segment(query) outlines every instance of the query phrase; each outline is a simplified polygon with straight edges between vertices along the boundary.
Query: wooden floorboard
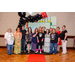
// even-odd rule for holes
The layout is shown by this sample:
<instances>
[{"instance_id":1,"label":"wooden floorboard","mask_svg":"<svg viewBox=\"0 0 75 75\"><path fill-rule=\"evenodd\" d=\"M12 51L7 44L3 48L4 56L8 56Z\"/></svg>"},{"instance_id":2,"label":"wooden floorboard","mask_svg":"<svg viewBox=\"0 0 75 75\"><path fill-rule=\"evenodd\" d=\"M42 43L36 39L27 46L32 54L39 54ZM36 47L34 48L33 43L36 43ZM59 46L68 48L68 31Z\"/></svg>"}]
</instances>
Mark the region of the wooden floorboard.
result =
<instances>
[{"instance_id":1,"label":"wooden floorboard","mask_svg":"<svg viewBox=\"0 0 75 75\"><path fill-rule=\"evenodd\" d=\"M61 54L62 51L60 51L60 53L49 55L45 55L46 62L75 62L75 50L71 49L68 49L68 50L67 54ZM14 55L16 54L8 55L7 53L7 49L5 48L0 48L0 62L27 62L28 56L30 55Z\"/></svg>"}]
</instances>

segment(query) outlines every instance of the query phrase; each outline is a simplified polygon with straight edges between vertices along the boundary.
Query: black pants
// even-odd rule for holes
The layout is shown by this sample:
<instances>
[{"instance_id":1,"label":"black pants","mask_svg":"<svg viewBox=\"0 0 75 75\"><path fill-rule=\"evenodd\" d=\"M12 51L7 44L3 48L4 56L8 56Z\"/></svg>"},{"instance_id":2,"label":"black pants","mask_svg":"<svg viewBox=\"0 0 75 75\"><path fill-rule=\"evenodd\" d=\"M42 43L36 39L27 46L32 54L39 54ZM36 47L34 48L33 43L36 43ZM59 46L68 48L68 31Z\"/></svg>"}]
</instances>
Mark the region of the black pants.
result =
<instances>
[{"instance_id":1,"label":"black pants","mask_svg":"<svg viewBox=\"0 0 75 75\"><path fill-rule=\"evenodd\" d=\"M25 49L25 39L21 39L21 51L24 51Z\"/></svg>"},{"instance_id":2,"label":"black pants","mask_svg":"<svg viewBox=\"0 0 75 75\"><path fill-rule=\"evenodd\" d=\"M37 44L37 50L40 45L40 49L42 49L42 44L38 43Z\"/></svg>"}]
</instances>

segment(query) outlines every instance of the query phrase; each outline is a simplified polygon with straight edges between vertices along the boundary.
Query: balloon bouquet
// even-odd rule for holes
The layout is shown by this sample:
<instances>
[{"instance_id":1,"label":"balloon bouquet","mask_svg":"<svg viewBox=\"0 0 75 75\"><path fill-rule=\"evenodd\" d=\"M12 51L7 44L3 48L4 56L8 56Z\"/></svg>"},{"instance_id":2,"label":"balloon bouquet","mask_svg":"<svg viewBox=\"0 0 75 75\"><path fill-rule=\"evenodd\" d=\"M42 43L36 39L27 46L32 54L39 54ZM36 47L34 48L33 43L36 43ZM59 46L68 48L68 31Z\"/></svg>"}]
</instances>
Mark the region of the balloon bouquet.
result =
<instances>
[{"instance_id":1,"label":"balloon bouquet","mask_svg":"<svg viewBox=\"0 0 75 75\"><path fill-rule=\"evenodd\" d=\"M29 15L30 16L26 17L26 12L18 12L18 14L20 17L19 23L18 27L21 29L22 29L22 25L25 26L25 24L28 24L28 22L33 22L31 23L35 22L39 22L37 21L43 18L44 20L47 16L47 13L45 12L40 13L42 14L37 14L33 16ZM28 27L28 26L27 25L27 27Z\"/></svg>"}]
</instances>

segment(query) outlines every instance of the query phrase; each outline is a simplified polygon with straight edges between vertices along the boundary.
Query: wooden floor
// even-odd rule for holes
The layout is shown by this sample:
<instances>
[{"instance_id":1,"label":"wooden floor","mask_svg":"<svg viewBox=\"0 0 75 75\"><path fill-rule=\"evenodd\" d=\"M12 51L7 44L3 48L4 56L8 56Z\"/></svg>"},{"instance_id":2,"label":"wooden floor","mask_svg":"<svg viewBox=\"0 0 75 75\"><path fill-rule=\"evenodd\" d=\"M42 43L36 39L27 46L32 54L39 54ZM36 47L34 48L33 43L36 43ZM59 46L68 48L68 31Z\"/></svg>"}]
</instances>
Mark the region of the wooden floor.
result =
<instances>
[{"instance_id":1,"label":"wooden floor","mask_svg":"<svg viewBox=\"0 0 75 75\"><path fill-rule=\"evenodd\" d=\"M49 55L45 55L46 62L75 62L75 50L68 49L68 50L67 54L61 54L61 52L56 54ZM28 56L30 55L14 55L16 54L8 55L7 53L7 49L5 48L0 48L0 62L27 62Z\"/></svg>"}]
</instances>

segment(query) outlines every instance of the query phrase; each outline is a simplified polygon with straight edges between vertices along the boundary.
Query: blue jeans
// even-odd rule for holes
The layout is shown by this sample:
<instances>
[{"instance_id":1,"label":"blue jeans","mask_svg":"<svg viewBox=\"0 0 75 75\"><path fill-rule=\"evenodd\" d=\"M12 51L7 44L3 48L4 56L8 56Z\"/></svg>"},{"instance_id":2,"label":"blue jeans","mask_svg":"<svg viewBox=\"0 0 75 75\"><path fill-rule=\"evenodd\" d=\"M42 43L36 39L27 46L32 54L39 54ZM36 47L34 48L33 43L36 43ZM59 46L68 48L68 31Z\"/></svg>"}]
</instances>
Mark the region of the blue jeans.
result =
<instances>
[{"instance_id":1,"label":"blue jeans","mask_svg":"<svg viewBox=\"0 0 75 75\"><path fill-rule=\"evenodd\" d=\"M7 52L8 54L12 54L13 52L13 45L11 45L7 44ZM9 51L10 51L10 52L9 53Z\"/></svg>"},{"instance_id":2,"label":"blue jeans","mask_svg":"<svg viewBox=\"0 0 75 75\"><path fill-rule=\"evenodd\" d=\"M50 53L53 53L53 47L54 49L54 54L58 53L57 52L57 49L58 43L50 43Z\"/></svg>"},{"instance_id":3,"label":"blue jeans","mask_svg":"<svg viewBox=\"0 0 75 75\"><path fill-rule=\"evenodd\" d=\"M21 39L21 51L24 51L25 49L25 39Z\"/></svg>"}]
</instances>

